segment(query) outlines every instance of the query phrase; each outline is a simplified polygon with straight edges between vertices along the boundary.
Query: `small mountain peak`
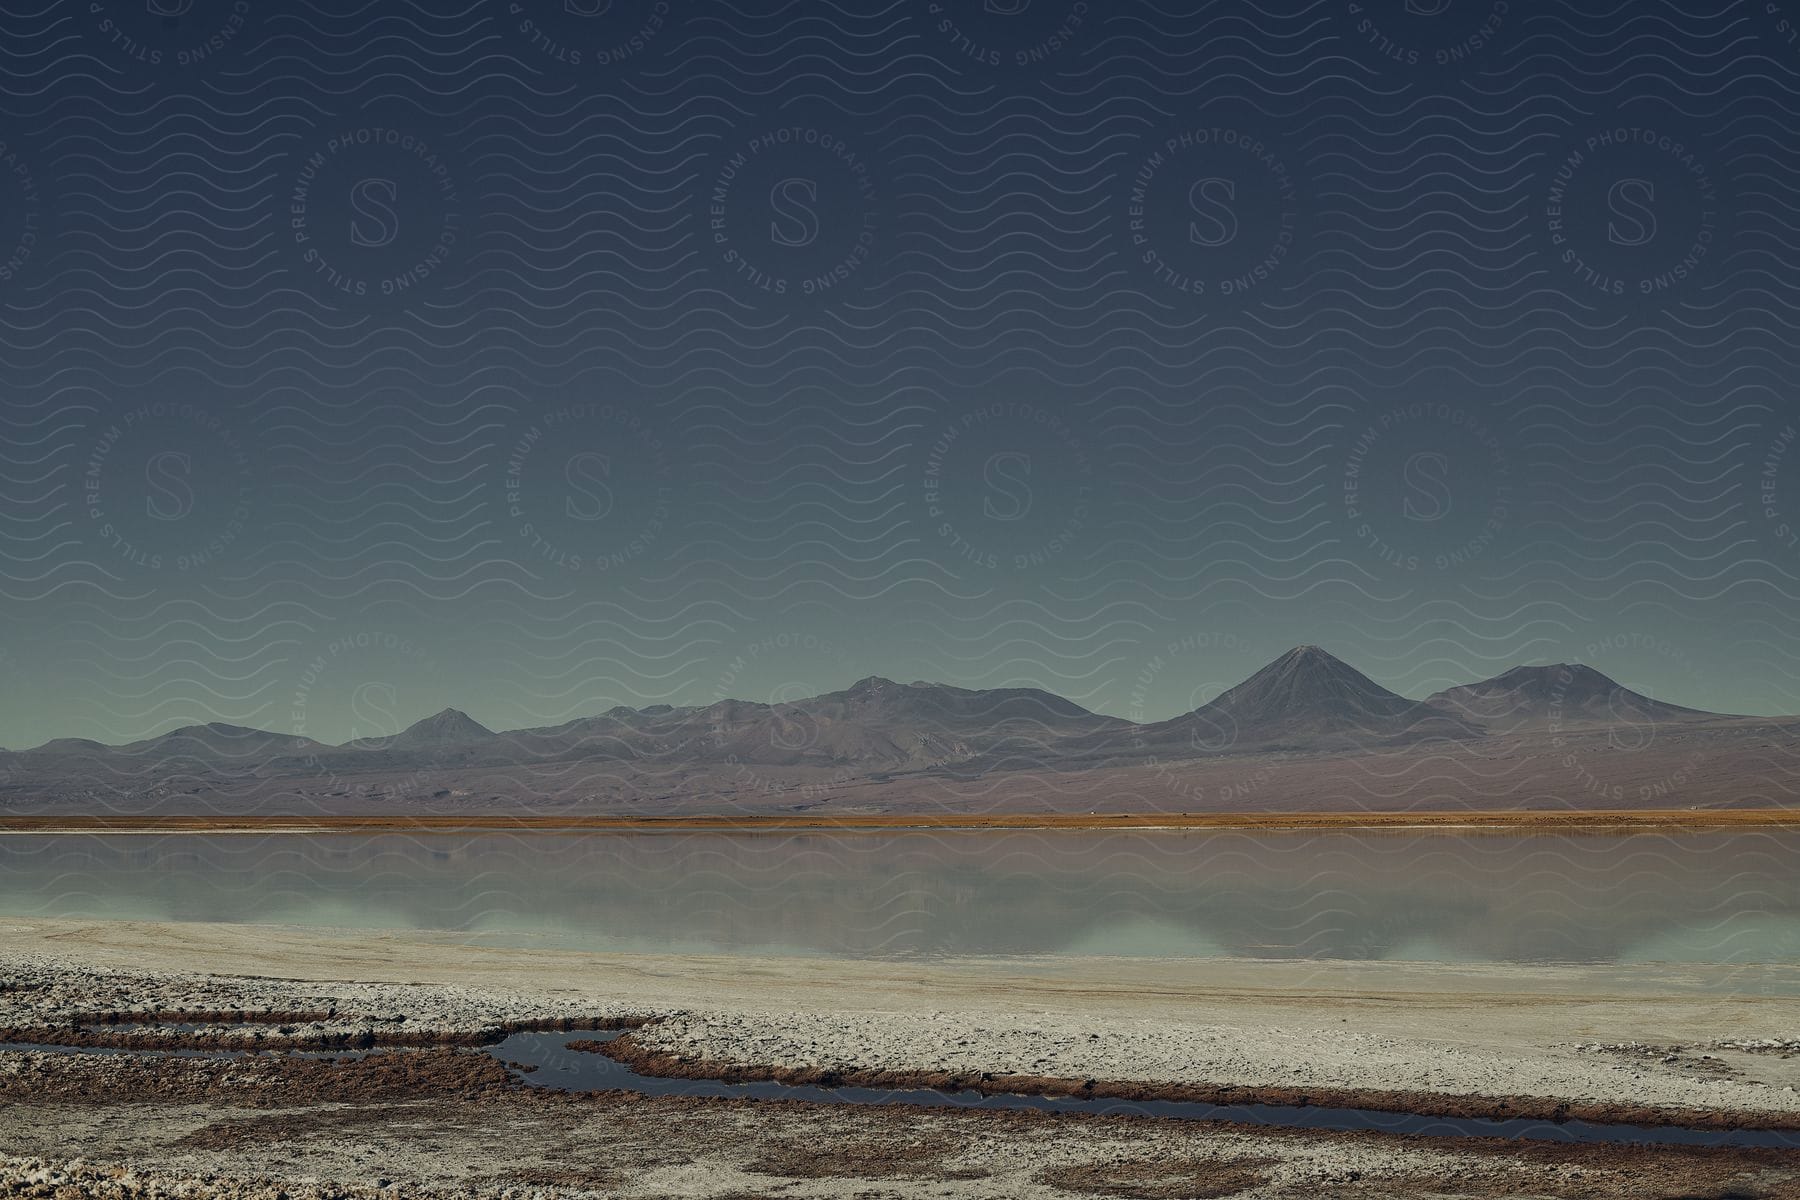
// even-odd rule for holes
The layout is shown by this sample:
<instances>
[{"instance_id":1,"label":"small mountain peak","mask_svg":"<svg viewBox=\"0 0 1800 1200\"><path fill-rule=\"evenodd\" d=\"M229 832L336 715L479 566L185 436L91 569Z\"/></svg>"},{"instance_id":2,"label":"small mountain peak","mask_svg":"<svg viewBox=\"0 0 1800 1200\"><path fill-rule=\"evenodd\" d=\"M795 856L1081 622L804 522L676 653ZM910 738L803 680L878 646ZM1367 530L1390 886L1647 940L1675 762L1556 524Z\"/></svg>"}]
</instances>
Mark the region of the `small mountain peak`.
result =
<instances>
[{"instance_id":1,"label":"small mountain peak","mask_svg":"<svg viewBox=\"0 0 1800 1200\"><path fill-rule=\"evenodd\" d=\"M852 693L871 693L901 687L895 681L876 675L871 675L855 682L847 690Z\"/></svg>"},{"instance_id":2,"label":"small mountain peak","mask_svg":"<svg viewBox=\"0 0 1800 1200\"><path fill-rule=\"evenodd\" d=\"M111 747L92 739L73 737L62 737L50 740L34 748L30 752L46 754L88 754L109 751Z\"/></svg>"},{"instance_id":3,"label":"small mountain peak","mask_svg":"<svg viewBox=\"0 0 1800 1200\"><path fill-rule=\"evenodd\" d=\"M1515 666L1494 677L1447 691L1466 691L1483 690L1489 692L1525 689L1529 690L1565 692L1575 688L1584 692L1597 689L1618 689L1621 685L1592 667L1576 663L1559 662L1550 664Z\"/></svg>"},{"instance_id":4,"label":"small mountain peak","mask_svg":"<svg viewBox=\"0 0 1800 1200\"><path fill-rule=\"evenodd\" d=\"M1361 674L1341 659L1316 644L1304 644L1295 646L1267 664L1264 670L1284 674L1330 675L1346 672Z\"/></svg>"},{"instance_id":5,"label":"small mountain peak","mask_svg":"<svg viewBox=\"0 0 1800 1200\"><path fill-rule=\"evenodd\" d=\"M1269 665L1285 664L1291 666L1314 666L1333 667L1346 666L1341 659L1315 644L1302 644L1293 647Z\"/></svg>"},{"instance_id":6,"label":"small mountain peak","mask_svg":"<svg viewBox=\"0 0 1800 1200\"><path fill-rule=\"evenodd\" d=\"M208 742L251 741L275 738L281 735L250 727L216 721L199 724L185 725L156 736L141 744L188 742Z\"/></svg>"},{"instance_id":7,"label":"small mountain peak","mask_svg":"<svg viewBox=\"0 0 1800 1200\"><path fill-rule=\"evenodd\" d=\"M413 724L399 734L394 743L401 746L438 745L483 739L494 736L491 731L460 710L453 708L446 708Z\"/></svg>"},{"instance_id":8,"label":"small mountain peak","mask_svg":"<svg viewBox=\"0 0 1800 1200\"><path fill-rule=\"evenodd\" d=\"M1516 732L1524 729L1607 725L1626 722L1705 720L1716 715L1661 702L1628 688L1594 668L1583 664L1561 663L1513 667L1496 676L1437 692L1426 703L1485 724L1491 732Z\"/></svg>"},{"instance_id":9,"label":"small mountain peak","mask_svg":"<svg viewBox=\"0 0 1800 1200\"><path fill-rule=\"evenodd\" d=\"M192 724L177 727L146 740L153 742L162 742L193 738L214 730L214 726L207 724Z\"/></svg>"},{"instance_id":10,"label":"small mountain peak","mask_svg":"<svg viewBox=\"0 0 1800 1200\"><path fill-rule=\"evenodd\" d=\"M189 726L186 732L197 734L201 732L227 737L250 738L258 738L270 736L265 731L250 727L230 723L214 721L200 726Z\"/></svg>"}]
</instances>

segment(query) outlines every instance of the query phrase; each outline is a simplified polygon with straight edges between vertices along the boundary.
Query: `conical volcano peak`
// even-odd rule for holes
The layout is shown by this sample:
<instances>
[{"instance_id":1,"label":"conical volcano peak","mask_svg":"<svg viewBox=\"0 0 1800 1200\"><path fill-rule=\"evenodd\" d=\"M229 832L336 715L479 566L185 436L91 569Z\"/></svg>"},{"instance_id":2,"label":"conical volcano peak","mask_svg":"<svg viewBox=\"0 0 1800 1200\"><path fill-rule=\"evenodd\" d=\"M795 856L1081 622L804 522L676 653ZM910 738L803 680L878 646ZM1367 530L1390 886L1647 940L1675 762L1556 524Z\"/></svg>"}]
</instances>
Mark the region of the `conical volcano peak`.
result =
<instances>
[{"instance_id":1,"label":"conical volcano peak","mask_svg":"<svg viewBox=\"0 0 1800 1200\"><path fill-rule=\"evenodd\" d=\"M1306 715L1358 717L1374 714L1385 715L1404 711L1414 703L1378 685L1356 669L1314 644L1294 647L1237 686L1223 693L1207 709L1230 708L1240 723L1245 717L1257 722Z\"/></svg>"},{"instance_id":2,"label":"conical volcano peak","mask_svg":"<svg viewBox=\"0 0 1800 1200\"><path fill-rule=\"evenodd\" d=\"M459 709L446 708L411 725L394 739L394 745L405 747L443 746L486 739L493 736L492 732Z\"/></svg>"},{"instance_id":3,"label":"conical volcano peak","mask_svg":"<svg viewBox=\"0 0 1800 1200\"><path fill-rule=\"evenodd\" d=\"M1270 666L1285 664L1298 666L1312 664L1320 665L1331 664L1341 664L1342 660L1316 644L1300 644L1289 649L1271 662Z\"/></svg>"},{"instance_id":4,"label":"conical volcano peak","mask_svg":"<svg viewBox=\"0 0 1800 1200\"><path fill-rule=\"evenodd\" d=\"M1211 752L1260 747L1343 747L1431 737L1470 737L1479 733L1474 727L1386 689L1318 645L1298 644L1238 685L1173 724L1188 723L1206 732L1197 742Z\"/></svg>"},{"instance_id":5,"label":"conical volcano peak","mask_svg":"<svg viewBox=\"0 0 1800 1200\"><path fill-rule=\"evenodd\" d=\"M1341 659L1316 644L1296 645L1268 665L1268 669L1279 669L1312 671L1349 672L1361 678L1361 674Z\"/></svg>"}]
</instances>

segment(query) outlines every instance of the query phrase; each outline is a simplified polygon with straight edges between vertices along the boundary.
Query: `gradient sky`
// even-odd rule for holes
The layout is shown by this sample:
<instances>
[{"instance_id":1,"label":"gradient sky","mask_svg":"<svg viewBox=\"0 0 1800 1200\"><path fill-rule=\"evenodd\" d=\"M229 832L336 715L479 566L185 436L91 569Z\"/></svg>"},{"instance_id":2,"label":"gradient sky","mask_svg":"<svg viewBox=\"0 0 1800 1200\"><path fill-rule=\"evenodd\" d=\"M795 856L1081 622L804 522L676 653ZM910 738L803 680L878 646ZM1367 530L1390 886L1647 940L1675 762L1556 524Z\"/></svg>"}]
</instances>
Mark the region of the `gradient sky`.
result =
<instances>
[{"instance_id":1,"label":"gradient sky","mask_svg":"<svg viewBox=\"0 0 1800 1200\"><path fill-rule=\"evenodd\" d=\"M403 2L67 0L6 6L0 214L0 745L74 734L116 741L212 719L339 739L387 731L450 704L497 728L552 723L619 704L793 698L874 674L982 686L1036 684L1117 715L1157 719L1196 705L1297 642L1316 642L1412 696L1528 662L1585 661L1658 698L1724 711L1800 713L1800 150L1800 21L1748 0L1691 15L1673 4L1385 1L1191 5L1030 0Z\"/></svg>"}]
</instances>

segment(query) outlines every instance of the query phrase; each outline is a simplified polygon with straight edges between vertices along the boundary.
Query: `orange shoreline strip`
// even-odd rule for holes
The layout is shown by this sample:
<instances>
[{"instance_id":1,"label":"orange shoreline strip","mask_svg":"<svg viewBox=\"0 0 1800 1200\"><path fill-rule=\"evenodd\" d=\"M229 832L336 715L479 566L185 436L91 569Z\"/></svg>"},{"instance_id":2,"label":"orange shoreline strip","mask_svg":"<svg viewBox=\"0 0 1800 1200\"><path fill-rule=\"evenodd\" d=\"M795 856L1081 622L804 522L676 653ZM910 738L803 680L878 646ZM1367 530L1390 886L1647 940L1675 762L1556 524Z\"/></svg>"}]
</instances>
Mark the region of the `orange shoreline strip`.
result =
<instances>
[{"instance_id":1,"label":"orange shoreline strip","mask_svg":"<svg viewBox=\"0 0 1800 1200\"><path fill-rule=\"evenodd\" d=\"M894 832L912 830L1376 830L1665 831L1673 829L1800 828L1800 809L1766 809L1362 812L1280 813L1116 813L880 814L864 816L782 815L587 815L551 816L530 814L432 815L0 815L0 834L84 833L317 833L640 832L665 830Z\"/></svg>"}]
</instances>

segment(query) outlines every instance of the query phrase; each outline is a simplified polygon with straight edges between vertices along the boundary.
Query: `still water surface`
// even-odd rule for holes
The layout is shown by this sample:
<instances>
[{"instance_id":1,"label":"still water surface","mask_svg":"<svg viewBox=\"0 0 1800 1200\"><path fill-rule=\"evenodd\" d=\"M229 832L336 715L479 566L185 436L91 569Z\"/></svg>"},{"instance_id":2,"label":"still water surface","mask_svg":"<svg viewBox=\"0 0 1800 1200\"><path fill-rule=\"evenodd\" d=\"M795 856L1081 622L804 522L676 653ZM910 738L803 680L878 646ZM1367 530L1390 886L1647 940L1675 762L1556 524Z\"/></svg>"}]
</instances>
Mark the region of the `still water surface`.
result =
<instances>
[{"instance_id":1,"label":"still water surface","mask_svg":"<svg viewBox=\"0 0 1800 1200\"><path fill-rule=\"evenodd\" d=\"M1351 833L931 832L889 834L375 835L132 835L0 836L0 915L460 931L494 943L624 951L896 957L975 955L1203 956L1476 962L1800 964L1800 832L1774 831L1615 836Z\"/></svg>"}]
</instances>

